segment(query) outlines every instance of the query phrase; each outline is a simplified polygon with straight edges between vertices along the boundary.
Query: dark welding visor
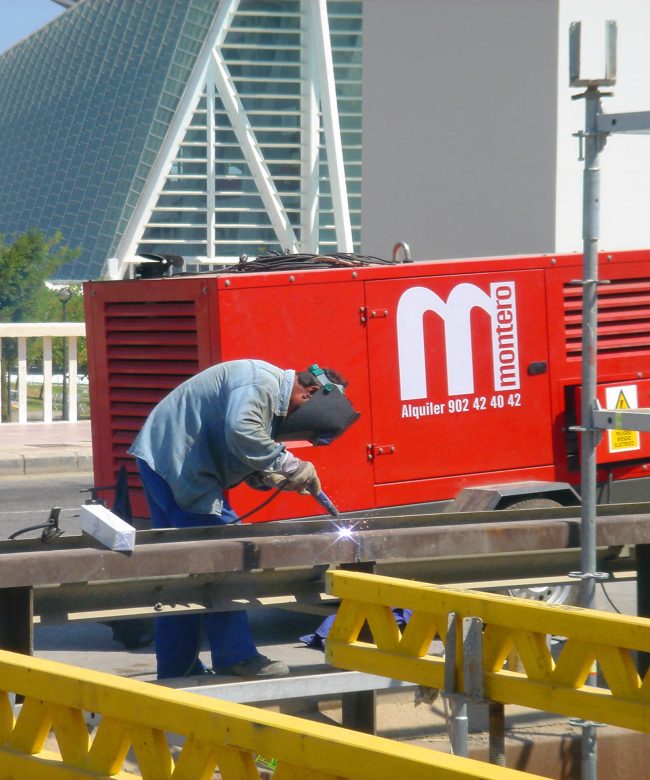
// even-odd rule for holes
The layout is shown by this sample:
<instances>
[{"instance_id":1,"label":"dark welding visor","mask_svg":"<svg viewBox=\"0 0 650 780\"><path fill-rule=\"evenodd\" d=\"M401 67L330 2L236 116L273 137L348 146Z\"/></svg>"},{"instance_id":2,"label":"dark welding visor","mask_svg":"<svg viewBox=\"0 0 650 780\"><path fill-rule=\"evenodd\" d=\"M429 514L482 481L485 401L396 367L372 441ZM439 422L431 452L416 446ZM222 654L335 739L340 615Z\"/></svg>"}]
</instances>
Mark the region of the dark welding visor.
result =
<instances>
[{"instance_id":1,"label":"dark welding visor","mask_svg":"<svg viewBox=\"0 0 650 780\"><path fill-rule=\"evenodd\" d=\"M310 399L289 415L282 421L276 434L277 439L283 441L307 441L316 446L327 445L347 430L360 415L354 408L337 385L328 383L312 395Z\"/></svg>"}]
</instances>

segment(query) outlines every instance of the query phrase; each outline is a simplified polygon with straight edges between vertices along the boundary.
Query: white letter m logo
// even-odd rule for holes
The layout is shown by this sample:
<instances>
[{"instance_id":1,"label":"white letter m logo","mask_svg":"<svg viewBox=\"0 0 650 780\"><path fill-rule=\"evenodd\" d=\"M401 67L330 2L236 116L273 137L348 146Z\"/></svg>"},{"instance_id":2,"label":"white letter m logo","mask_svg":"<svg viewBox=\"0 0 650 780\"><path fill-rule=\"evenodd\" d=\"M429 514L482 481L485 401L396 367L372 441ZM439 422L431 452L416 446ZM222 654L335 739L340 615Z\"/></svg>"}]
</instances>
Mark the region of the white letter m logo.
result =
<instances>
[{"instance_id":1,"label":"white letter m logo","mask_svg":"<svg viewBox=\"0 0 650 780\"><path fill-rule=\"evenodd\" d=\"M472 394L474 386L471 321L471 312L474 307L482 308L490 317L495 391L519 388L519 376L515 289L514 282L500 282L490 284L490 296L474 284L462 283L453 288L446 303L429 288L418 286L406 290L400 298L397 309L397 334L401 397L402 401L427 398L426 360L423 317L427 311L435 312L443 321L444 325L448 392L450 396Z\"/></svg>"}]
</instances>

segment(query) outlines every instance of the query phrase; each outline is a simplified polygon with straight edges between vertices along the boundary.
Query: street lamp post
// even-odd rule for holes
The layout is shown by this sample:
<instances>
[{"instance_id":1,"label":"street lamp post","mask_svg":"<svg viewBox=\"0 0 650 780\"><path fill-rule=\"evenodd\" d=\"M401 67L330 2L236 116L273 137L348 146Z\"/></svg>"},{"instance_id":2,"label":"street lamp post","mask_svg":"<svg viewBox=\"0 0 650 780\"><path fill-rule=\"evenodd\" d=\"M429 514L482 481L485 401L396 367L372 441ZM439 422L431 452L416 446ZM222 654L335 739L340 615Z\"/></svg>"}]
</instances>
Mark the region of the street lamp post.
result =
<instances>
[{"instance_id":1,"label":"street lamp post","mask_svg":"<svg viewBox=\"0 0 650 780\"><path fill-rule=\"evenodd\" d=\"M63 359L62 382L62 420L66 420L69 418L68 401L68 384L67 380L68 362L68 352L67 337L63 336ZM66 323L66 307L71 295L70 289L66 287L61 287L57 292L58 298L62 305L62 321Z\"/></svg>"}]
</instances>

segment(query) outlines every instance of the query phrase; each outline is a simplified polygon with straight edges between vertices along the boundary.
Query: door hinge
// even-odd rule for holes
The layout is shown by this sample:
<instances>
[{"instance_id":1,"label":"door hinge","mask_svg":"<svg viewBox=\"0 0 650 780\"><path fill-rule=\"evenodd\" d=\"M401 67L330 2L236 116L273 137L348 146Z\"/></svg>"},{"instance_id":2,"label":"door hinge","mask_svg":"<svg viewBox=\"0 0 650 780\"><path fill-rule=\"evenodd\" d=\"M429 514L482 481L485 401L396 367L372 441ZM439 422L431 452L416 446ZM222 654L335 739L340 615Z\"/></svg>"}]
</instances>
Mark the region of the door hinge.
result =
<instances>
[{"instance_id":1,"label":"door hinge","mask_svg":"<svg viewBox=\"0 0 650 780\"><path fill-rule=\"evenodd\" d=\"M361 324L366 324L369 320L386 318L390 315L388 309L377 308L375 309L370 309L366 307L360 307L359 314L360 312L360 320Z\"/></svg>"},{"instance_id":2,"label":"door hinge","mask_svg":"<svg viewBox=\"0 0 650 780\"><path fill-rule=\"evenodd\" d=\"M391 455L395 453L396 449L395 445L381 445L367 444L367 460L373 460L377 457L383 455Z\"/></svg>"}]
</instances>

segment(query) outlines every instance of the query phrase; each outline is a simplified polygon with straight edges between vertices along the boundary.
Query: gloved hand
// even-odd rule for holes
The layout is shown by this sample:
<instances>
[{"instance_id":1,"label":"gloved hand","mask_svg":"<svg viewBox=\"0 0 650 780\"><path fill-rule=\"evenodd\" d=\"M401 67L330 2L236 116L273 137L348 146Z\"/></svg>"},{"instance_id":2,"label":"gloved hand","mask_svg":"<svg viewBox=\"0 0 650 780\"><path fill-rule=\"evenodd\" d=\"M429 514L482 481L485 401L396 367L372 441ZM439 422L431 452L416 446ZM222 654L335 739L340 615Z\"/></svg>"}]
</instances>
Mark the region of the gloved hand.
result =
<instances>
[{"instance_id":1,"label":"gloved hand","mask_svg":"<svg viewBox=\"0 0 650 780\"><path fill-rule=\"evenodd\" d=\"M287 477L283 474L279 472L270 472L266 473L260 473L261 479L264 485L274 488L283 487L287 481Z\"/></svg>"},{"instance_id":2,"label":"gloved hand","mask_svg":"<svg viewBox=\"0 0 650 780\"><path fill-rule=\"evenodd\" d=\"M318 494L321 489L321 484L314 466L311 462L305 461L301 461L300 465L294 474L288 477L286 489L292 490L304 495L309 494Z\"/></svg>"},{"instance_id":3,"label":"gloved hand","mask_svg":"<svg viewBox=\"0 0 650 780\"><path fill-rule=\"evenodd\" d=\"M283 464L287 467L282 471L268 472L263 474L263 483L271 487L283 487L287 490L294 491L304 494L321 492L321 484L314 466L311 462L298 460L294 455Z\"/></svg>"}]
</instances>

